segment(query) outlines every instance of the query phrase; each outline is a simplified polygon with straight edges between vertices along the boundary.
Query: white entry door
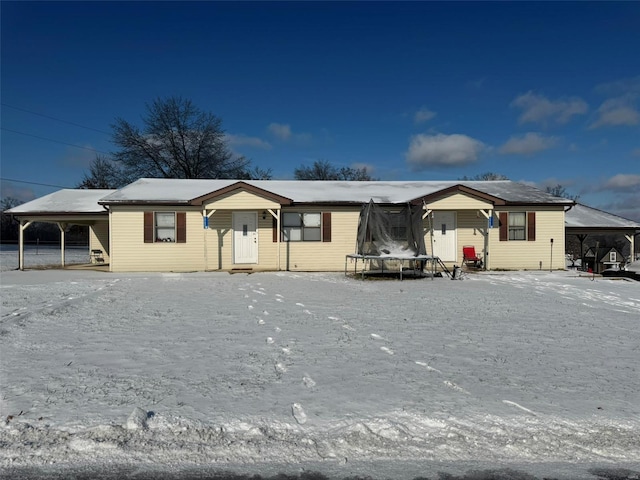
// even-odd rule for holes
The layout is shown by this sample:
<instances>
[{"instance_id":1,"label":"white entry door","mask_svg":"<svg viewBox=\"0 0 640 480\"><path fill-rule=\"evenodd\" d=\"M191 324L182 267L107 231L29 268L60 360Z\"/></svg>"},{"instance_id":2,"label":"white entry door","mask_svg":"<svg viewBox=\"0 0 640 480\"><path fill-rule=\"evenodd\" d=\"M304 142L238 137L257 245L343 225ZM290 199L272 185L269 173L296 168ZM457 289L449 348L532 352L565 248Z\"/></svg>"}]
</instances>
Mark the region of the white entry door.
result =
<instances>
[{"instance_id":1,"label":"white entry door","mask_svg":"<svg viewBox=\"0 0 640 480\"><path fill-rule=\"evenodd\" d=\"M433 230L433 254L438 257L443 261L453 262L457 261L456 254L457 247L456 228L456 213L451 211L434 211Z\"/></svg>"},{"instance_id":2,"label":"white entry door","mask_svg":"<svg viewBox=\"0 0 640 480\"><path fill-rule=\"evenodd\" d=\"M258 260L258 245L257 222L257 212L233 212L233 241L234 263L239 264L255 264Z\"/></svg>"}]
</instances>

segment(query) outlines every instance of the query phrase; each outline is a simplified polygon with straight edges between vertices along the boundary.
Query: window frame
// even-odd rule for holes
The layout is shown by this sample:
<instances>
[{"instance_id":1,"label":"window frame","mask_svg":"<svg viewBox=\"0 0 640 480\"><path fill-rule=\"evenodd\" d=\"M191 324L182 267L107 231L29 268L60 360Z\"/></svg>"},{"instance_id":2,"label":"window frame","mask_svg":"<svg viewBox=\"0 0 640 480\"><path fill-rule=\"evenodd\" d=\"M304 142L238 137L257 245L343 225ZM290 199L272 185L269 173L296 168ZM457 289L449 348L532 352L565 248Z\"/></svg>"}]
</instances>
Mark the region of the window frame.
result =
<instances>
[{"instance_id":1,"label":"window frame","mask_svg":"<svg viewBox=\"0 0 640 480\"><path fill-rule=\"evenodd\" d=\"M300 211L282 212L281 238L283 242L291 243L304 242L323 242L323 237L322 229L323 225L323 216L321 211L312 211L308 212ZM298 223L291 220L297 215ZM309 219L309 225L305 225L305 218ZM317 220L313 219L317 215ZM293 232L298 234L292 235Z\"/></svg>"},{"instance_id":2,"label":"window frame","mask_svg":"<svg viewBox=\"0 0 640 480\"><path fill-rule=\"evenodd\" d=\"M154 211L153 222L153 243L177 243L177 216L175 211ZM168 218L172 214L173 221L173 225L159 225L158 216L164 216ZM159 229L168 230L172 230L172 235L161 237L159 233Z\"/></svg>"},{"instance_id":3,"label":"window frame","mask_svg":"<svg viewBox=\"0 0 640 480\"><path fill-rule=\"evenodd\" d=\"M156 210L158 211L143 211L143 243L148 244L166 243L175 244L186 243L187 239L187 216L186 212L182 211ZM165 222L158 221L158 215L166 215ZM171 222L166 221L169 215L173 215L172 225L168 224ZM166 233L158 232L159 229L165 229ZM172 230L173 235L169 234L169 230Z\"/></svg>"},{"instance_id":4,"label":"window frame","mask_svg":"<svg viewBox=\"0 0 640 480\"><path fill-rule=\"evenodd\" d=\"M508 241L527 241L527 211L509 211L507 231L508 235ZM523 218L523 225L515 225L511 222L517 218ZM520 236L523 238L516 238Z\"/></svg>"},{"instance_id":5,"label":"window frame","mask_svg":"<svg viewBox=\"0 0 640 480\"><path fill-rule=\"evenodd\" d=\"M499 226L499 242L508 241L527 241L532 242L536 241L536 210L524 210L525 217L524 226L524 239L510 238L516 236L510 232L521 231L523 225L511 225L512 221L510 216L523 213L523 210L508 210L498 212Z\"/></svg>"}]
</instances>

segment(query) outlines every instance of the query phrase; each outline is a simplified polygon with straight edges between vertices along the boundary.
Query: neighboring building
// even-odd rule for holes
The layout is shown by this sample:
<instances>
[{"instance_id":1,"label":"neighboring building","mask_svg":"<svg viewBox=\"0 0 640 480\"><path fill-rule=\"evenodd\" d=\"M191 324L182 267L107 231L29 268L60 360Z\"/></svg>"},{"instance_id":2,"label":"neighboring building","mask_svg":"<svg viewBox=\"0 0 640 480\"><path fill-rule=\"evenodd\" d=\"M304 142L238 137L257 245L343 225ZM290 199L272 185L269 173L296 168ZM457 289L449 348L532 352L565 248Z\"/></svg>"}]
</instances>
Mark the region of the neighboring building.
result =
<instances>
[{"instance_id":1,"label":"neighboring building","mask_svg":"<svg viewBox=\"0 0 640 480\"><path fill-rule=\"evenodd\" d=\"M12 209L8 212L20 220L22 233L31 221L57 222L63 232L66 224L85 224L90 226L90 249L102 250L105 262L113 272L137 271L284 270L307 271L340 271L344 269L346 256L355 252L359 214L363 205L371 200L389 210L411 203L424 206L425 240L428 253L440 257L447 265L462 264L462 246L473 245L487 269L565 269L565 211L574 205L574 201L553 196L528 185L509 181L437 181L397 182L184 180L180 179L141 179L116 191L63 190Z\"/></svg>"},{"instance_id":2,"label":"neighboring building","mask_svg":"<svg viewBox=\"0 0 640 480\"><path fill-rule=\"evenodd\" d=\"M625 258L619 250L614 247L602 246L598 246L596 247L590 247L585 253L584 257L585 267L591 271L597 273L601 273L606 269L620 270L625 262Z\"/></svg>"}]
</instances>

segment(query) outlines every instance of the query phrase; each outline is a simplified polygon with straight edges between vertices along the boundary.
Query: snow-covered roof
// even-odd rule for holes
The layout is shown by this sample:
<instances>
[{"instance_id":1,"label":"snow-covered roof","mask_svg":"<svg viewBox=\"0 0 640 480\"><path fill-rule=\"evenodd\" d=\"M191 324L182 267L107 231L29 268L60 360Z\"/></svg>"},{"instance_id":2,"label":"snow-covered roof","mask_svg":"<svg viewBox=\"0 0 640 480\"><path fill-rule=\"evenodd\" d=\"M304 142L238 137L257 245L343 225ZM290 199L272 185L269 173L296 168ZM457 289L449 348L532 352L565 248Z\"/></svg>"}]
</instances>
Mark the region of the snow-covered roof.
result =
<instances>
[{"instance_id":1,"label":"snow-covered roof","mask_svg":"<svg viewBox=\"0 0 640 480\"><path fill-rule=\"evenodd\" d=\"M590 228L613 229L627 228L632 229L640 229L640 223L609 213L579 203L565 213L565 226L571 228Z\"/></svg>"},{"instance_id":2,"label":"snow-covered roof","mask_svg":"<svg viewBox=\"0 0 640 480\"><path fill-rule=\"evenodd\" d=\"M117 191L110 189L63 189L15 207L6 211L6 213L15 214L74 214L82 213L86 214L106 212L105 208L97 202L101 199Z\"/></svg>"},{"instance_id":3,"label":"snow-covered roof","mask_svg":"<svg viewBox=\"0 0 640 480\"><path fill-rule=\"evenodd\" d=\"M378 203L404 203L460 185L497 198L509 203L533 203L572 204L570 200L554 196L525 184L509 181L325 181L267 180L241 180L244 183L281 197L285 197L295 203L325 202L330 203L365 203L371 200ZM193 200L232 186L240 181L236 180L158 179L141 179L101 199L103 204L122 203L188 203Z\"/></svg>"}]
</instances>

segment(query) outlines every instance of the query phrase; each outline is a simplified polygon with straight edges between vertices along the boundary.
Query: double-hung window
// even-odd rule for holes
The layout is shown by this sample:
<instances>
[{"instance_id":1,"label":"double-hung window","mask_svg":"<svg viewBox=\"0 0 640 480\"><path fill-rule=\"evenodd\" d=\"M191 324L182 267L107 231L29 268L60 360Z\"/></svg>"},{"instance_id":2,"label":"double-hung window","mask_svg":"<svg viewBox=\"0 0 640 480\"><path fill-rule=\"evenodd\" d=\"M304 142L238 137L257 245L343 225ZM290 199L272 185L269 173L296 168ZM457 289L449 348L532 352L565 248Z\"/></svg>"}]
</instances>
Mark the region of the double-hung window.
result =
<instances>
[{"instance_id":1,"label":"double-hung window","mask_svg":"<svg viewBox=\"0 0 640 480\"><path fill-rule=\"evenodd\" d=\"M532 211L520 212L516 211L504 212L499 212L499 241L536 241L536 212Z\"/></svg>"},{"instance_id":2,"label":"double-hung window","mask_svg":"<svg viewBox=\"0 0 640 480\"><path fill-rule=\"evenodd\" d=\"M509 223L508 230L509 236L509 240L526 240L526 212L509 212L509 217L508 215Z\"/></svg>"},{"instance_id":3,"label":"double-hung window","mask_svg":"<svg viewBox=\"0 0 640 480\"><path fill-rule=\"evenodd\" d=\"M302 241L321 241L321 213L317 212L309 213L283 212L282 224L283 240L287 242Z\"/></svg>"},{"instance_id":4,"label":"double-hung window","mask_svg":"<svg viewBox=\"0 0 640 480\"><path fill-rule=\"evenodd\" d=\"M162 212L145 211L143 215L144 229L144 243L158 243L162 242L175 243L186 243L186 212L176 212L172 211Z\"/></svg>"},{"instance_id":5,"label":"double-hung window","mask_svg":"<svg viewBox=\"0 0 640 480\"><path fill-rule=\"evenodd\" d=\"M155 224L154 239L155 242L176 242L176 219L175 212L155 212L155 217L154 226Z\"/></svg>"}]
</instances>

